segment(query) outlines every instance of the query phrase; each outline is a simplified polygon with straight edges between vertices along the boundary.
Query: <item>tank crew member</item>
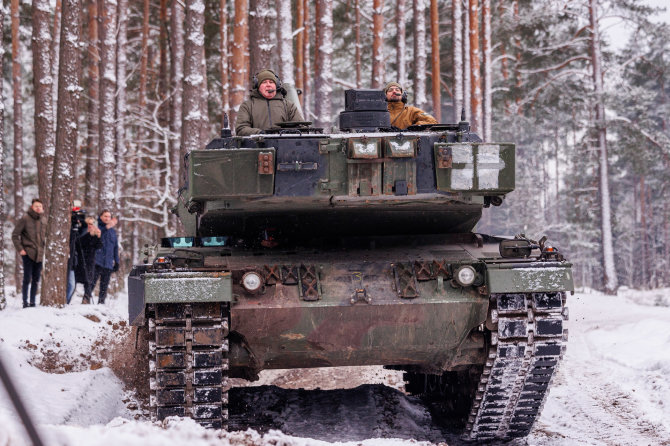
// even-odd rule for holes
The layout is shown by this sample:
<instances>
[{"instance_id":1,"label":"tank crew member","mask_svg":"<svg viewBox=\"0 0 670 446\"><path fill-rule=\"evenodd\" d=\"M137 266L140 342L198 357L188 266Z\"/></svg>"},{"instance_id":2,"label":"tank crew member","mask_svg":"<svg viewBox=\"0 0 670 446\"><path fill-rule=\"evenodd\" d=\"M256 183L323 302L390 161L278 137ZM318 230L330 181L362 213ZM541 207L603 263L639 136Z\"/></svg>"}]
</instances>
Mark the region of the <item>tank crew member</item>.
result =
<instances>
[{"instance_id":1,"label":"tank crew member","mask_svg":"<svg viewBox=\"0 0 670 446\"><path fill-rule=\"evenodd\" d=\"M280 78L271 70L263 69L253 77L253 87L249 99L241 104L237 117L235 130L237 136L246 136L261 133L265 130L277 127L275 123L293 121L304 121L303 116L295 104L286 98L286 91L282 86Z\"/></svg>"},{"instance_id":2,"label":"tank crew member","mask_svg":"<svg viewBox=\"0 0 670 446\"><path fill-rule=\"evenodd\" d=\"M407 96L400 84L396 82L389 82L386 86L384 90L390 114L391 125L403 130L412 125L437 124L436 119L432 116L424 111L416 107L406 105L407 100Z\"/></svg>"},{"instance_id":3,"label":"tank crew member","mask_svg":"<svg viewBox=\"0 0 670 446\"><path fill-rule=\"evenodd\" d=\"M42 261L44 252L45 238L45 224L41 218L44 211L42 200L34 198L28 211L17 223L12 235L12 240L16 249L22 257L24 275L22 285L22 290L23 308L30 307L35 307L36 293L42 270Z\"/></svg>"}]
</instances>

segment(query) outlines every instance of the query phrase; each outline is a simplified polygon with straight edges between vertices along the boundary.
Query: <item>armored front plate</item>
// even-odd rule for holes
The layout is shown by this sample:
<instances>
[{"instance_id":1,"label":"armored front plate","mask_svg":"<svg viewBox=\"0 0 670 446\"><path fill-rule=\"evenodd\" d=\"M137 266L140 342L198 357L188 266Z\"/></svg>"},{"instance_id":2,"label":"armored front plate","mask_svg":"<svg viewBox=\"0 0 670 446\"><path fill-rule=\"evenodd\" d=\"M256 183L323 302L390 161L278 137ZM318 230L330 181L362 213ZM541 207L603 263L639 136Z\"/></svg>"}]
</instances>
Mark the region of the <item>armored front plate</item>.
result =
<instances>
[{"instance_id":1,"label":"armored front plate","mask_svg":"<svg viewBox=\"0 0 670 446\"><path fill-rule=\"evenodd\" d=\"M474 193L481 195L505 194L512 191L515 186L515 146L511 144L461 143L435 143L434 148L434 157L437 187L439 191L451 192Z\"/></svg>"},{"instance_id":2,"label":"armored front plate","mask_svg":"<svg viewBox=\"0 0 670 446\"><path fill-rule=\"evenodd\" d=\"M229 272L172 272L161 274L146 274L144 278L145 287L144 291L145 303L177 303L182 302L186 303L201 302L230 302L232 298L232 280Z\"/></svg>"},{"instance_id":3,"label":"armored front plate","mask_svg":"<svg viewBox=\"0 0 670 446\"><path fill-rule=\"evenodd\" d=\"M529 268L487 269L487 285L490 293L518 293L541 292L564 291L574 291L572 272L569 264L564 267L535 267Z\"/></svg>"},{"instance_id":4,"label":"armored front plate","mask_svg":"<svg viewBox=\"0 0 670 446\"><path fill-rule=\"evenodd\" d=\"M274 169L265 173L259 173L259 159L264 155L273 160L276 158L274 148L265 148L261 149L211 150L198 150L190 152L189 167L189 179L188 200L214 200L242 196L253 197L273 195L274 190Z\"/></svg>"}]
</instances>

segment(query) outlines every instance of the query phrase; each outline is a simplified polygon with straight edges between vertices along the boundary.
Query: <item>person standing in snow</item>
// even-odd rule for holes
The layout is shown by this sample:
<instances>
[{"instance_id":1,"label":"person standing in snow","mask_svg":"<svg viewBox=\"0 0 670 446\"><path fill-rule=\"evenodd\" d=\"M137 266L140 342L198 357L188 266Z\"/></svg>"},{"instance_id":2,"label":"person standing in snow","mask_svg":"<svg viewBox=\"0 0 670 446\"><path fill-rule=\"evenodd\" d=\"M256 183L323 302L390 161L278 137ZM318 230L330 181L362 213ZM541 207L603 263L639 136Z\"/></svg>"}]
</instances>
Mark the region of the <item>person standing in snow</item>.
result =
<instances>
[{"instance_id":1,"label":"person standing in snow","mask_svg":"<svg viewBox=\"0 0 670 446\"><path fill-rule=\"evenodd\" d=\"M99 216L98 224L101 233L100 240L103 246L95 252L95 266L93 279L88 285L82 303L90 303L90 298L97 282L100 278L100 284L98 304L104 304L106 298L107 290L112 273L118 271L119 267L118 240L116 232L114 228L118 222L117 218L113 218L109 210L103 210Z\"/></svg>"},{"instance_id":2,"label":"person standing in snow","mask_svg":"<svg viewBox=\"0 0 670 446\"><path fill-rule=\"evenodd\" d=\"M42 261L44 253L45 239L45 227L41 218L44 210L42 201L38 198L34 198L26 214L18 222L12 233L12 240L16 249L22 257L23 269L24 274L22 286L22 290L23 308L30 307L35 307L35 302L38 284L40 279L42 268Z\"/></svg>"},{"instance_id":3,"label":"person standing in snow","mask_svg":"<svg viewBox=\"0 0 670 446\"><path fill-rule=\"evenodd\" d=\"M282 86L280 78L271 70L265 69L257 73L253 79L253 87L249 99L240 105L235 128L236 136L246 136L261 133L265 130L276 128L277 122L295 122L304 121L303 116L295 104L286 98L286 91Z\"/></svg>"},{"instance_id":4,"label":"person standing in snow","mask_svg":"<svg viewBox=\"0 0 670 446\"><path fill-rule=\"evenodd\" d=\"M82 303L89 304L92 298L91 294L93 287L89 286L89 283L93 282L95 273L95 263L96 251L103 247L101 239L102 232L97 225L94 217L89 216L85 218L86 227L76 237L73 256L75 260L73 263L72 279L74 283L71 293L68 296L67 302L69 303L77 283L83 283L85 294Z\"/></svg>"},{"instance_id":5,"label":"person standing in snow","mask_svg":"<svg viewBox=\"0 0 670 446\"><path fill-rule=\"evenodd\" d=\"M385 93L392 126L403 130L412 125L437 124L437 120L432 116L419 108L407 105L407 96L402 87L398 82L389 82L384 89Z\"/></svg>"}]
</instances>

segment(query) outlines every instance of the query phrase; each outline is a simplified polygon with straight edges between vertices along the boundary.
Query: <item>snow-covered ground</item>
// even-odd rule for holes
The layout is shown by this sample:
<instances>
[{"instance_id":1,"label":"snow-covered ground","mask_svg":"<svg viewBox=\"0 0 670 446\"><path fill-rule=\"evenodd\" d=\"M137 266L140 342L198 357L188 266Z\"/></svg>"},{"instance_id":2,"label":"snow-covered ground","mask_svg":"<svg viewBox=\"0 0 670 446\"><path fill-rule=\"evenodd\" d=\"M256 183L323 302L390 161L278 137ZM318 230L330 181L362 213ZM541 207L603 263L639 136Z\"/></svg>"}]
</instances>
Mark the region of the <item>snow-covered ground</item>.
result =
<instances>
[{"instance_id":1,"label":"snow-covered ground","mask_svg":"<svg viewBox=\"0 0 670 446\"><path fill-rule=\"evenodd\" d=\"M189 420L172 419L163 423L150 423L134 393L125 386L133 341L130 328L125 324L126 304L124 294L102 306L74 304L62 309L43 307L20 309L20 299L10 297L8 308L0 312L0 354L20 391L47 445L112 445L139 446L188 444L195 446L226 445L409 445L458 444L458 439L432 420L427 408L418 399L402 394L401 374L375 367L264 372L259 387L235 388L240 405L237 417L231 408L231 432L207 430ZM670 445L670 289L651 291L622 290L618 296L607 296L594 292L582 292L569 297L570 320L568 349L542 414L530 436L517 444L546 445ZM21 446L30 444L11 403L0 385L0 446Z\"/></svg>"}]
</instances>

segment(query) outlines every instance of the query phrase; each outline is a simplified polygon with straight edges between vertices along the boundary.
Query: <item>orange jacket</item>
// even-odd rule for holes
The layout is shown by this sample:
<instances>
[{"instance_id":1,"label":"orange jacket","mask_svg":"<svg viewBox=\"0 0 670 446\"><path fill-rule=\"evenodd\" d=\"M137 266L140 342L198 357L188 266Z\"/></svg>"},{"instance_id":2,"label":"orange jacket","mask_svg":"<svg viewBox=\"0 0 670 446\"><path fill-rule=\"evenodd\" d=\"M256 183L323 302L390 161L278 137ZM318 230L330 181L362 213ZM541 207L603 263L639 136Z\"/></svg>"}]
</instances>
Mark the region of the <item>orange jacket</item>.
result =
<instances>
[{"instance_id":1,"label":"orange jacket","mask_svg":"<svg viewBox=\"0 0 670 446\"><path fill-rule=\"evenodd\" d=\"M388 102L388 109L390 113L391 125L400 129L403 130L411 125L436 124L437 122L435 118L417 107L409 106L401 102Z\"/></svg>"}]
</instances>

